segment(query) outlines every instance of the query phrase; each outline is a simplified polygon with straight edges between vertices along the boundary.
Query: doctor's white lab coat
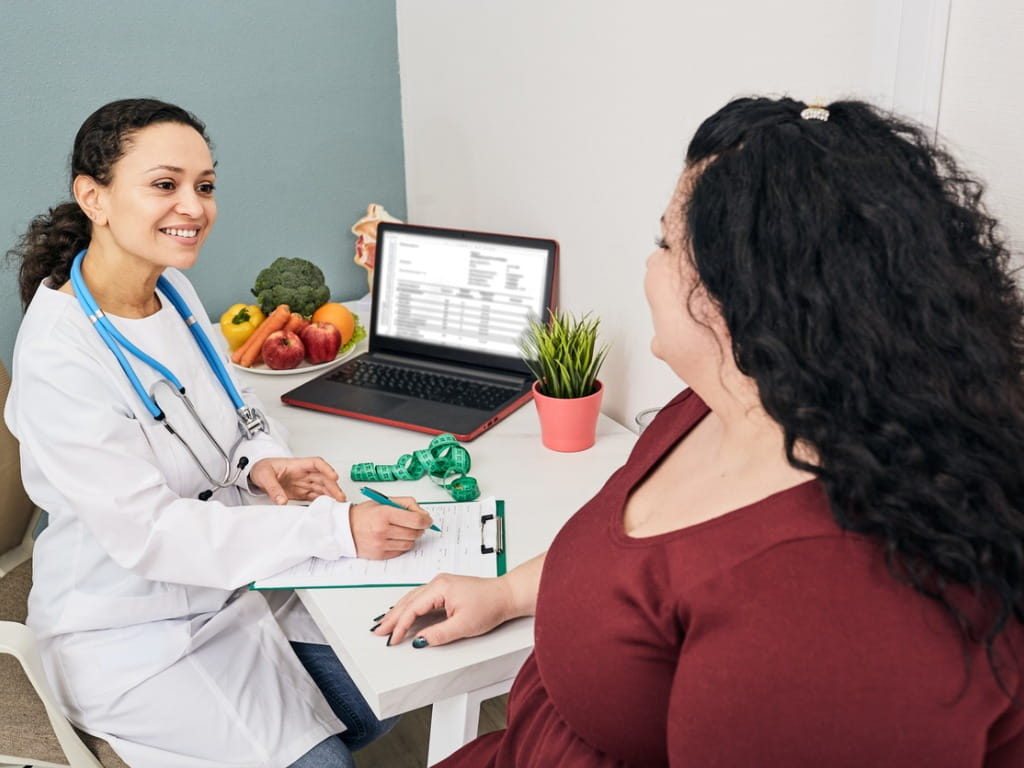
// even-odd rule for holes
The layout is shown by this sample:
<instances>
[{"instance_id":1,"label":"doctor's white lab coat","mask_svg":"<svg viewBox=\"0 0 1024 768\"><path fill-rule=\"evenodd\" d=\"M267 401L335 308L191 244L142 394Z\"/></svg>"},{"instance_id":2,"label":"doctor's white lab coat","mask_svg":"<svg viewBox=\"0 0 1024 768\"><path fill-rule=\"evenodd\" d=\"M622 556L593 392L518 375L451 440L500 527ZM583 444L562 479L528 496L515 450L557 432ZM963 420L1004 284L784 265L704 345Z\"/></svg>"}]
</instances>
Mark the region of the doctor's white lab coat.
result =
<instances>
[{"instance_id":1,"label":"doctor's white lab coat","mask_svg":"<svg viewBox=\"0 0 1024 768\"><path fill-rule=\"evenodd\" d=\"M308 557L334 558L356 555L348 520L348 504L321 497L308 507L270 505L265 496L249 497L246 471L233 486L218 490L208 502L197 496L211 486L181 446L151 415L73 297L43 284L33 298L17 338L6 421L20 442L24 483L32 500L49 514L49 524L36 543L28 622L40 639L46 672L68 717L85 730L106 739L128 764L145 768L223 768L227 766L283 768L343 726L291 650L287 641L324 642L292 592L276 597L274 610L262 594L246 590L250 581L273 574ZM239 437L233 406L174 307L162 296L162 310L144 319L111 318L124 335L179 377L206 426L226 449ZM157 400L216 477L224 466L175 399L157 387ZM290 455L276 423L271 434L242 442L231 461ZM177 270L165 271L212 339L218 338L192 286ZM128 356L147 391L158 376L151 368ZM252 393L242 390L244 400L259 407Z\"/></svg>"}]
</instances>

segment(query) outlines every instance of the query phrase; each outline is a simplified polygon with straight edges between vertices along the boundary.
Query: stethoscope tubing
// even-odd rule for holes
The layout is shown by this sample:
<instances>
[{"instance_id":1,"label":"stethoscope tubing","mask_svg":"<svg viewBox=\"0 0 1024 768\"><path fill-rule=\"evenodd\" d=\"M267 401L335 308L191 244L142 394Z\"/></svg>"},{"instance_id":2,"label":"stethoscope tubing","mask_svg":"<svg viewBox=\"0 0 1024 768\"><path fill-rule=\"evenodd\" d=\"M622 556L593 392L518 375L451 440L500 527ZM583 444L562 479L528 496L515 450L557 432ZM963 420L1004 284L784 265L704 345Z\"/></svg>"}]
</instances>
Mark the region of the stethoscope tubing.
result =
<instances>
[{"instance_id":1,"label":"stethoscope tubing","mask_svg":"<svg viewBox=\"0 0 1024 768\"><path fill-rule=\"evenodd\" d=\"M105 344L114 355L137 395L154 418L162 423L191 456L205 477L214 485L225 487L234 482L249 460L243 456L235 470L230 467L230 458L243 440L267 429L266 419L256 410L246 406L213 345L183 298L162 274L158 278L157 287L172 304L185 323L204 356L235 408L241 433L229 452L225 452L200 418L177 377L164 365L138 348L121 333L102 312L85 283L80 269L87 251L83 249L74 258L70 272L70 280L79 304ZM212 477L192 448L169 422L151 394L146 391L121 347L163 376L153 385L164 384L181 400L206 437L216 448L225 462L225 471L222 481ZM199 495L205 501L212 495L212 490Z\"/></svg>"},{"instance_id":2,"label":"stethoscope tubing","mask_svg":"<svg viewBox=\"0 0 1024 768\"><path fill-rule=\"evenodd\" d=\"M99 307L85 283L81 273L81 265L87 252L84 248L76 256L72 263L70 278L76 296L85 313L115 356L138 395L154 418L163 419L163 412L147 392L125 356L118 345L122 346L142 362L156 370L167 379L183 394L186 389L168 368L133 344L112 324ZM206 334L196 321L194 315L182 297L162 274L157 281L157 288L167 297L186 324L204 356L236 409L244 408L244 402L230 378L224 365Z\"/></svg>"},{"instance_id":3,"label":"stethoscope tubing","mask_svg":"<svg viewBox=\"0 0 1024 768\"><path fill-rule=\"evenodd\" d=\"M231 400L236 410L244 407L244 403L229 375L224 364L209 338L195 319L194 315L181 296L162 274L158 279L157 286L169 299L185 322L215 374Z\"/></svg>"}]
</instances>

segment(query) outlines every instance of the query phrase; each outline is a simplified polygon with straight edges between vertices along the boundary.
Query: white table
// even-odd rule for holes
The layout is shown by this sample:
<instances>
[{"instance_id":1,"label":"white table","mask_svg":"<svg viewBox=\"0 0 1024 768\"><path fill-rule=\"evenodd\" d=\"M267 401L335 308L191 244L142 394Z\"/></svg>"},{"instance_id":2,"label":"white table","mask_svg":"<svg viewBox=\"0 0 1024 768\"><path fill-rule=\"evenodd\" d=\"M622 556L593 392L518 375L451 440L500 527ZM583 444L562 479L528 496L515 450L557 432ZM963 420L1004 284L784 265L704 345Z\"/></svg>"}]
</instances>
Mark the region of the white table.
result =
<instances>
[{"instance_id":1,"label":"white table","mask_svg":"<svg viewBox=\"0 0 1024 768\"><path fill-rule=\"evenodd\" d=\"M386 611L408 588L370 588L366 589L300 590L299 595L378 717L388 717L433 704L428 760L431 766L476 736L480 701L505 692L533 647L533 621L530 617L509 622L487 635L429 649L412 649L409 639L388 648L383 639L369 632L373 618ZM510 569L545 550L565 520L598 491L610 474L625 460L636 439L633 433L602 414L595 446L581 453L558 453L542 447L534 404L528 403L504 421L466 445L473 459L470 474L478 479L483 494L505 500L507 562ZM239 378L257 392L270 416L286 426L294 455L321 455L339 471L342 487L351 499L360 500L357 483L349 479L350 465L362 461L391 464L402 454L428 445L431 435L282 405L279 395L310 377L302 374L279 376L240 373ZM390 495L410 495L424 501L445 501L451 498L427 479L386 484L379 489Z\"/></svg>"}]
</instances>

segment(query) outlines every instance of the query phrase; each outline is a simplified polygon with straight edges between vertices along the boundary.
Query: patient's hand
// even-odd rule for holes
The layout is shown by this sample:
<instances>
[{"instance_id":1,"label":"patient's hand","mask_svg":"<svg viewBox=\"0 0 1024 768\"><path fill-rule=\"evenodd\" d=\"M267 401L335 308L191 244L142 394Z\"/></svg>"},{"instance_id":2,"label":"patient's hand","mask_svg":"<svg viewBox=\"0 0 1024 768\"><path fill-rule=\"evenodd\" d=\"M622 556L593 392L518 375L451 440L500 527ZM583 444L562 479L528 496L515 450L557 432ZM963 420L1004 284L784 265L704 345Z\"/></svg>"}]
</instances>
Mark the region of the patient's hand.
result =
<instances>
[{"instance_id":1,"label":"patient's hand","mask_svg":"<svg viewBox=\"0 0 1024 768\"><path fill-rule=\"evenodd\" d=\"M386 615L374 631L378 636L392 634L390 644L394 645L402 641L410 627L417 618L434 611L444 610L447 618L422 630L416 637L424 639L430 646L441 645L462 638L483 634L516 615L513 593L505 578L483 578L441 574L427 584L404 595Z\"/></svg>"}]
</instances>

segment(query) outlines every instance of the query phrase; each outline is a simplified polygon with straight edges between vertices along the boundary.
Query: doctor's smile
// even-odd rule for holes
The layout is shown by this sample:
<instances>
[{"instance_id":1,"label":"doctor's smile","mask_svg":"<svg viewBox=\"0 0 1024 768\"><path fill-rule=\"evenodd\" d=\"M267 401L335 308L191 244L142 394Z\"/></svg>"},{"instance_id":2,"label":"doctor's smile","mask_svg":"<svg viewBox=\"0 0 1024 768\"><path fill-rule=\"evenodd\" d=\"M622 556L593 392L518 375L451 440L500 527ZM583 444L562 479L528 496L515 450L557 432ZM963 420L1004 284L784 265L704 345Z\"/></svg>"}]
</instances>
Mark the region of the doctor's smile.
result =
<instances>
[{"instance_id":1,"label":"doctor's smile","mask_svg":"<svg viewBox=\"0 0 1024 768\"><path fill-rule=\"evenodd\" d=\"M176 238L186 240L194 240L198 234L199 230L197 229L175 228L162 228L161 231Z\"/></svg>"}]
</instances>

